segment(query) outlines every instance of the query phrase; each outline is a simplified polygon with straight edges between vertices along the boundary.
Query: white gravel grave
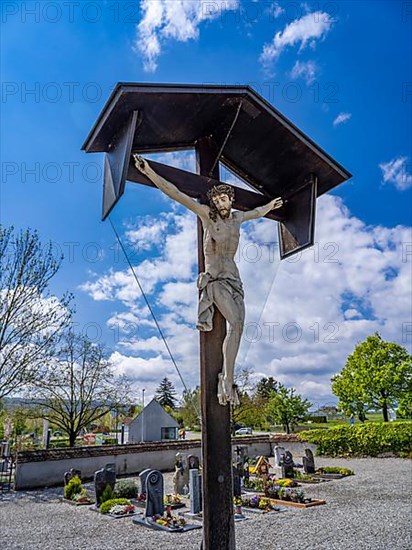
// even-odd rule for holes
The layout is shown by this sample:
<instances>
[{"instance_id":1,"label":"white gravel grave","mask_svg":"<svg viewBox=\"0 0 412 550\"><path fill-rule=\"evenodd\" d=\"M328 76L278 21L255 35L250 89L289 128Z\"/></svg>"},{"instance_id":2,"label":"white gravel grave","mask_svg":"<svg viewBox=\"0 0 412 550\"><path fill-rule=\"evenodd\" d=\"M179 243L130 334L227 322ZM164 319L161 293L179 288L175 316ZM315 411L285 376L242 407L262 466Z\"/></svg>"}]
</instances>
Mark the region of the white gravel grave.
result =
<instances>
[{"instance_id":1,"label":"white gravel grave","mask_svg":"<svg viewBox=\"0 0 412 550\"><path fill-rule=\"evenodd\" d=\"M248 513L250 520L236 523L236 550L399 550L412 548L411 520L412 516L412 460L392 458L330 459L316 457L316 466L342 466L356 471L354 476L317 485L303 485L306 496L326 500L326 505L305 509L290 508L284 513L257 514ZM85 506L76 507L60 502L64 490L60 487L41 490L5 493L0 495L0 550L179 550L199 550L202 534L201 530L172 534L154 531L134 525L130 517L116 521L92 512ZM172 493L172 473L166 473L165 478L165 490Z\"/></svg>"}]
</instances>

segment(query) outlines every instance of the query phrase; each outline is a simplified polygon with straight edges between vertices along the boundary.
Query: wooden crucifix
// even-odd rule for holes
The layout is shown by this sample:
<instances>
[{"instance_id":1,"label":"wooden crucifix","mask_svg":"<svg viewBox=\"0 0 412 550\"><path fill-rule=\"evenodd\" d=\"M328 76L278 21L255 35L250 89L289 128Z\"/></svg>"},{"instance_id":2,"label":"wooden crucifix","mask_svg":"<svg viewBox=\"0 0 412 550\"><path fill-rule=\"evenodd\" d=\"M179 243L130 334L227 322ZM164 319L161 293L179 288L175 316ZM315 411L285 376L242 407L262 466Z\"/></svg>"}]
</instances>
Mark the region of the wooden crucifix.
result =
<instances>
[{"instance_id":1,"label":"wooden crucifix","mask_svg":"<svg viewBox=\"0 0 412 550\"><path fill-rule=\"evenodd\" d=\"M350 174L249 87L229 86L187 86L120 83L113 92L82 148L89 152L105 151L103 220L123 194L126 180L159 187L173 198L188 207L199 216L198 246L200 299L198 323L208 330L200 330L200 369L202 416L203 496L203 550L231 550L235 548L230 417L230 408L226 403L236 401L236 392L223 355L237 351L239 334L226 343L226 321L234 310L242 326L243 302L241 285L232 263L223 284L221 275L224 270L220 265L217 273L207 247L224 248L224 241L237 248L240 222L263 216L277 220L281 259L313 245L316 198L349 178ZM146 153L188 149L196 149L197 175L141 158ZM219 163L223 164L250 185L251 191L235 188L234 199L219 177ZM219 232L225 235L233 233L226 242ZM231 215L231 206L241 212ZM215 215L217 222L208 223Z\"/></svg>"}]
</instances>

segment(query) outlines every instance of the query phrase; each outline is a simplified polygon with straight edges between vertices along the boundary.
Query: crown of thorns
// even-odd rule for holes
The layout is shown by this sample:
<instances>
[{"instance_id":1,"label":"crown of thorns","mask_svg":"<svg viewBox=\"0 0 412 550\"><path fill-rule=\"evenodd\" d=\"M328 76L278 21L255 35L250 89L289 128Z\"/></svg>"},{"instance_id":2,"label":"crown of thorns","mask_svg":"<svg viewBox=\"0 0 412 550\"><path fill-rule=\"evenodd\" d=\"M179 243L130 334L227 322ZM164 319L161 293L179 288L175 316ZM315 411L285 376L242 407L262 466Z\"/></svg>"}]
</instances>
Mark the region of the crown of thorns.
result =
<instances>
[{"instance_id":1,"label":"crown of thorns","mask_svg":"<svg viewBox=\"0 0 412 550\"><path fill-rule=\"evenodd\" d=\"M208 190L207 195L209 201L213 201L213 198L219 195L224 194L226 195L233 201L235 197L235 193L233 188L229 185L225 184L221 184L212 187Z\"/></svg>"}]
</instances>

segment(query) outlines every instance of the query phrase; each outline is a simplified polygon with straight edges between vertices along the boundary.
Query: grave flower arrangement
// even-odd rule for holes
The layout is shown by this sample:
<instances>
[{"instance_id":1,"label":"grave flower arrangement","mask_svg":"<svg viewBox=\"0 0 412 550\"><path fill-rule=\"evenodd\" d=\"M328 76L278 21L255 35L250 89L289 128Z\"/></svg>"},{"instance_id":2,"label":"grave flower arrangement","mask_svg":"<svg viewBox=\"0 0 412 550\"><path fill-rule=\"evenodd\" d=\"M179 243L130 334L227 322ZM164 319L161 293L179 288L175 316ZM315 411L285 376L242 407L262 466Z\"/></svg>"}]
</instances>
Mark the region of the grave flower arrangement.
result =
<instances>
[{"instance_id":1,"label":"grave flower arrangement","mask_svg":"<svg viewBox=\"0 0 412 550\"><path fill-rule=\"evenodd\" d=\"M296 489L288 487L282 487L275 484L271 484L267 486L265 494L266 497L274 499L281 500L296 502L300 502L302 503L306 501L304 491L300 489Z\"/></svg>"},{"instance_id":2,"label":"grave flower arrangement","mask_svg":"<svg viewBox=\"0 0 412 550\"><path fill-rule=\"evenodd\" d=\"M158 524L171 529L183 527L187 524L184 518L180 516L169 515L165 515L161 516L160 514L157 514L151 518L153 521Z\"/></svg>"},{"instance_id":3,"label":"grave flower arrangement","mask_svg":"<svg viewBox=\"0 0 412 550\"><path fill-rule=\"evenodd\" d=\"M132 514L135 512L135 508L133 504L128 504L124 505L114 505L109 511L110 514L119 515L125 515Z\"/></svg>"},{"instance_id":4,"label":"grave flower arrangement","mask_svg":"<svg viewBox=\"0 0 412 550\"><path fill-rule=\"evenodd\" d=\"M88 492L82 485L81 479L77 476L72 477L64 488L64 498L69 501L76 504L91 504L94 502L90 496Z\"/></svg>"},{"instance_id":5,"label":"grave flower arrangement","mask_svg":"<svg viewBox=\"0 0 412 550\"><path fill-rule=\"evenodd\" d=\"M310 474L306 474L302 472L296 468L294 468L294 478L298 480L303 482L307 481L309 482L313 482L320 481L315 478L313 478Z\"/></svg>"},{"instance_id":6,"label":"grave flower arrangement","mask_svg":"<svg viewBox=\"0 0 412 550\"><path fill-rule=\"evenodd\" d=\"M85 488L82 488L80 492L81 493L76 493L72 498L71 500L76 503L81 504L91 504L94 502L88 492Z\"/></svg>"},{"instance_id":7,"label":"grave flower arrangement","mask_svg":"<svg viewBox=\"0 0 412 550\"><path fill-rule=\"evenodd\" d=\"M104 502L100 506L99 510L102 514L125 515L133 514L135 511L135 506L131 502L131 501L125 498L118 498L116 499L111 499Z\"/></svg>"},{"instance_id":8,"label":"grave flower arrangement","mask_svg":"<svg viewBox=\"0 0 412 550\"><path fill-rule=\"evenodd\" d=\"M339 474L346 477L347 476L354 475L353 471L347 468L339 467L322 467L316 470L316 474Z\"/></svg>"},{"instance_id":9,"label":"grave flower arrangement","mask_svg":"<svg viewBox=\"0 0 412 550\"><path fill-rule=\"evenodd\" d=\"M277 509L271 502L269 498L257 496L251 497L245 497L241 499L242 506L261 510L265 512Z\"/></svg>"},{"instance_id":10,"label":"grave flower arrangement","mask_svg":"<svg viewBox=\"0 0 412 550\"><path fill-rule=\"evenodd\" d=\"M167 505L172 505L181 504L182 502L180 495L174 494L168 494L164 496L164 503L167 507Z\"/></svg>"},{"instance_id":11,"label":"grave flower arrangement","mask_svg":"<svg viewBox=\"0 0 412 550\"><path fill-rule=\"evenodd\" d=\"M281 479L277 480L274 482L277 486L282 487L295 487L297 486L297 482L294 479L290 478L283 478L285 479Z\"/></svg>"},{"instance_id":12,"label":"grave flower arrangement","mask_svg":"<svg viewBox=\"0 0 412 550\"><path fill-rule=\"evenodd\" d=\"M262 479L255 477L250 477L249 479L245 479L243 484L244 488L248 489L252 489L256 491L263 491L264 488L264 484Z\"/></svg>"}]
</instances>

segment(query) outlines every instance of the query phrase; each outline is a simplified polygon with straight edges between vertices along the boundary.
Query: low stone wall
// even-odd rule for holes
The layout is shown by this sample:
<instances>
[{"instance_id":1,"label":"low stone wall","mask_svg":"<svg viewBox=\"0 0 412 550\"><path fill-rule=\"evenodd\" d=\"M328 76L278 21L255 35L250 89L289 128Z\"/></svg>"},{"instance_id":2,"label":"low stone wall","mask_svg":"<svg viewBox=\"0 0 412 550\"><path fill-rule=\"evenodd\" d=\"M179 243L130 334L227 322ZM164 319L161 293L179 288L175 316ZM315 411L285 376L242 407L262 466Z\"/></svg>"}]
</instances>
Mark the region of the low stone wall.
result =
<instances>
[{"instance_id":1,"label":"low stone wall","mask_svg":"<svg viewBox=\"0 0 412 550\"><path fill-rule=\"evenodd\" d=\"M32 451L25 451L17 453L17 460L15 478L15 490L29 489L57 485L62 485L64 472L72 468L80 469L83 480L92 479L95 471L109 463L115 463L117 476L138 474L144 469L149 467L164 471L169 471L174 469L175 456L177 452L196 455L201 459L201 440L180 441L131 444L111 446L93 446ZM248 446L247 452L248 456L271 455L271 449L273 444L281 445L298 456L309 445L300 443L295 435L279 435L273 436L268 435L240 437L232 439L232 446Z\"/></svg>"}]
</instances>

